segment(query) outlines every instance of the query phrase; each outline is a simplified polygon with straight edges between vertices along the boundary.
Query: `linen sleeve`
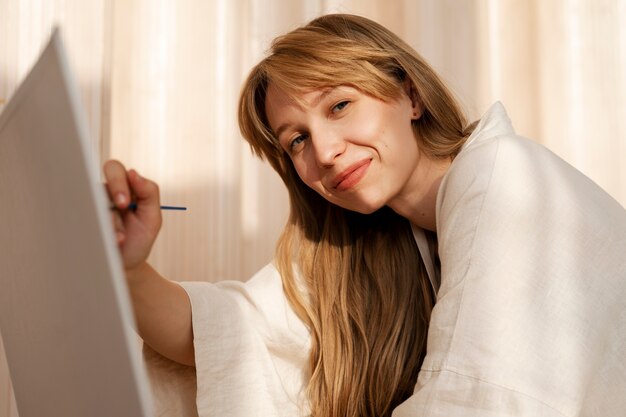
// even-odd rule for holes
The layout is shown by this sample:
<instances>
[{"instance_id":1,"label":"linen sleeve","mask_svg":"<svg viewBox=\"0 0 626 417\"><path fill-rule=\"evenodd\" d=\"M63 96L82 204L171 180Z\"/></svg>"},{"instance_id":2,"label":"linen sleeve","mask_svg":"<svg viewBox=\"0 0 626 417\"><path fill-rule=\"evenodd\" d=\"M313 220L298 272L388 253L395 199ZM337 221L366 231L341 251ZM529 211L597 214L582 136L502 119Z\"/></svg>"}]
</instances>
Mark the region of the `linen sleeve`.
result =
<instances>
[{"instance_id":1,"label":"linen sleeve","mask_svg":"<svg viewBox=\"0 0 626 417\"><path fill-rule=\"evenodd\" d=\"M197 393L196 400L199 417L223 415L236 416L265 415L270 416L294 416L301 415L303 404L303 390L307 376L306 366L310 349L308 331L289 306L283 291L279 273L273 265L268 265L247 282L226 281L215 284L196 282L185 282L181 284L188 294L191 302L197 382Z\"/></svg>"}]
</instances>

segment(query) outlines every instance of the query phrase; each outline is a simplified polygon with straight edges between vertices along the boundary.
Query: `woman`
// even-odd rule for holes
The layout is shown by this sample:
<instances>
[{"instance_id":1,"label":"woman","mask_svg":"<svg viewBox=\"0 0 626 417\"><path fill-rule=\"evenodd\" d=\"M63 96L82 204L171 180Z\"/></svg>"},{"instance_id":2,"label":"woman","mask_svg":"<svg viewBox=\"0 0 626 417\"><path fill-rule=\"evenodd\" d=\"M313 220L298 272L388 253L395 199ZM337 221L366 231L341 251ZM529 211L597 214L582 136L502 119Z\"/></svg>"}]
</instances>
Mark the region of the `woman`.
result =
<instances>
[{"instance_id":1,"label":"woman","mask_svg":"<svg viewBox=\"0 0 626 417\"><path fill-rule=\"evenodd\" d=\"M407 44L381 26L362 17L329 14L275 40L269 55L253 69L243 88L239 107L240 129L256 154L268 160L288 187L292 212L277 247L275 260L247 283L174 283L162 278L145 261L160 226L157 186L114 160L104 165L110 194L124 213L118 227L118 238L141 336L147 344L166 357L196 367L199 415L428 416L531 415L535 416L622 415L626 407L626 335L624 299L626 295L626 214L623 208L588 179L541 146L515 135L503 107L497 102L477 124L468 124L451 94L428 65ZM126 211L132 192L137 198L137 211Z\"/></svg>"}]
</instances>

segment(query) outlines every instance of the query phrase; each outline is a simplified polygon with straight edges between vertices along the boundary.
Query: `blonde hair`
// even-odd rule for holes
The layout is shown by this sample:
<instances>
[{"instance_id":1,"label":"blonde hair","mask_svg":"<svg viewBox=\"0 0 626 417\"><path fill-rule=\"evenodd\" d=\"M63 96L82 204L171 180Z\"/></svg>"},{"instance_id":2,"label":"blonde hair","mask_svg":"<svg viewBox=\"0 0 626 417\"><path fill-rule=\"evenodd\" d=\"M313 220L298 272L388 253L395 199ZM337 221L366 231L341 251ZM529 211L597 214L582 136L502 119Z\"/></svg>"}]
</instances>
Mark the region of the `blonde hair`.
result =
<instances>
[{"instance_id":1,"label":"blonde hair","mask_svg":"<svg viewBox=\"0 0 626 417\"><path fill-rule=\"evenodd\" d=\"M422 116L412 125L421 150L436 158L454 158L472 129L452 95L437 75L415 51L398 37L377 23L362 17L347 15L326 15L274 40L269 55L253 68L242 90L239 106L239 121L241 132L255 153L270 162L286 184L290 198L290 216L277 245L275 261L281 274L286 295L295 312L308 326L312 335L310 370L311 375L307 390L312 416L389 416L395 407L411 395L425 353L427 329L434 298L424 266L414 241L409 222L386 207L368 215L352 212L333 205L303 183L271 130L265 114L265 96L270 82L296 99L299 94L316 89L348 85L385 102L398 97L407 81L423 106Z\"/></svg>"}]
</instances>

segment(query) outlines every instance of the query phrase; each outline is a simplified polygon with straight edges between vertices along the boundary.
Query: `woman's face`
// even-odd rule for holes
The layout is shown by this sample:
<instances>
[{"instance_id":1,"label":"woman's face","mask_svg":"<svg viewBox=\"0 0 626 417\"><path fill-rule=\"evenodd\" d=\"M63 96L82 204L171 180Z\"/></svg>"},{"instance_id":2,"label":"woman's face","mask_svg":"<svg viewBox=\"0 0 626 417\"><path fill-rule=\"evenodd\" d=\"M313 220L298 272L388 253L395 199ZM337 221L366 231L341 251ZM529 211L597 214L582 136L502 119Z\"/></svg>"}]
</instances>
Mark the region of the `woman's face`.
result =
<instances>
[{"instance_id":1,"label":"woman's face","mask_svg":"<svg viewBox=\"0 0 626 417\"><path fill-rule=\"evenodd\" d=\"M394 199L402 199L411 193L411 185L417 183L417 167L421 155L411 124L412 119L417 119L421 114L419 106L414 104L404 91L396 100L385 102L362 93L357 89L346 86L308 92L301 96L303 107L279 89L270 83L265 102L268 121L283 148L289 155L302 181L329 201L344 208L363 213L370 213L386 205L393 206Z\"/></svg>"}]
</instances>

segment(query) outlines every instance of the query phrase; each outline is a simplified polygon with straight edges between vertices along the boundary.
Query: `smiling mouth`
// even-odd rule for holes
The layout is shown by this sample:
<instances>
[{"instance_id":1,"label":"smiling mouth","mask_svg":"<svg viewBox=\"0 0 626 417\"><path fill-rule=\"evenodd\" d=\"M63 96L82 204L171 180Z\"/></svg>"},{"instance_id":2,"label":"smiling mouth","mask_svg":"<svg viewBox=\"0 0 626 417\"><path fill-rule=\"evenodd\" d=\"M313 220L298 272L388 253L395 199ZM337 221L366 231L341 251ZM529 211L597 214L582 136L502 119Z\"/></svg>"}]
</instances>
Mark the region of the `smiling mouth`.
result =
<instances>
[{"instance_id":1,"label":"smiling mouth","mask_svg":"<svg viewBox=\"0 0 626 417\"><path fill-rule=\"evenodd\" d=\"M368 169L372 159L364 159L352 165L345 170L334 179L333 184L333 188L339 191L344 191L349 189L358 184L365 175Z\"/></svg>"}]
</instances>

